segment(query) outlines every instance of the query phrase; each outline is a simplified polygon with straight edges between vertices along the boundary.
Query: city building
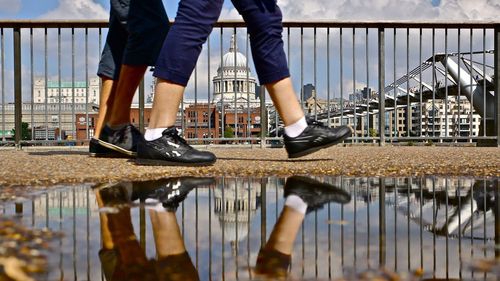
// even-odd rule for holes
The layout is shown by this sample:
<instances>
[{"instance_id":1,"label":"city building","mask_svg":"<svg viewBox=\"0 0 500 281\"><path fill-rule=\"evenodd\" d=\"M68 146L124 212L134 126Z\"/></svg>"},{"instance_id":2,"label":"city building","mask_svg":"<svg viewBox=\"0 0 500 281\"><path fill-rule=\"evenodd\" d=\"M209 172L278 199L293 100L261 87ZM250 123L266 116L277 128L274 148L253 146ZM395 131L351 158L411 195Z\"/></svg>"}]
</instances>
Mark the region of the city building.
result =
<instances>
[{"instance_id":1,"label":"city building","mask_svg":"<svg viewBox=\"0 0 500 281\"><path fill-rule=\"evenodd\" d=\"M315 86L310 83L308 84L303 85L302 90L301 88L302 93L301 95L302 101L306 101L311 98L311 97L316 95L316 91Z\"/></svg>"},{"instance_id":2,"label":"city building","mask_svg":"<svg viewBox=\"0 0 500 281\"><path fill-rule=\"evenodd\" d=\"M66 104L79 103L90 103L99 104L100 82L99 78L95 77L96 78L90 78L88 82L86 81L61 81L60 85L58 81L45 81L45 78L35 78L33 86L33 102L38 104L41 103L48 103L55 104L62 103Z\"/></svg>"},{"instance_id":3,"label":"city building","mask_svg":"<svg viewBox=\"0 0 500 281\"><path fill-rule=\"evenodd\" d=\"M67 140L69 136L74 140L85 140L87 135L77 134L78 128L82 122L79 119L84 118L88 115L92 119L89 123L89 137L93 136L93 129L94 123L93 118L97 118L97 110L98 106L96 104L74 103L49 104L39 103L22 103L22 122L27 123L33 140ZM14 127L15 115L13 102L2 106L5 113L4 117L5 123L0 126L0 130L11 131ZM0 139L3 137L0 133Z\"/></svg>"},{"instance_id":4,"label":"city building","mask_svg":"<svg viewBox=\"0 0 500 281\"><path fill-rule=\"evenodd\" d=\"M234 35L233 34L229 49L222 59L222 63L218 66L217 73L213 78L213 99L210 101L200 101L194 102L184 101L182 110L181 123L179 127L184 128L184 135L187 139L224 138L258 138L261 131L261 119L260 100L256 94L257 89L256 80L248 66L247 58L238 51ZM231 142L239 142L239 140L225 140L224 143Z\"/></svg>"},{"instance_id":5,"label":"city building","mask_svg":"<svg viewBox=\"0 0 500 281\"><path fill-rule=\"evenodd\" d=\"M412 106L412 131L418 136L440 136L444 137L471 136L478 136L482 117L472 109L471 104L465 96L448 97L448 102L442 99L430 100L423 103L421 113L419 104Z\"/></svg>"}]
</instances>

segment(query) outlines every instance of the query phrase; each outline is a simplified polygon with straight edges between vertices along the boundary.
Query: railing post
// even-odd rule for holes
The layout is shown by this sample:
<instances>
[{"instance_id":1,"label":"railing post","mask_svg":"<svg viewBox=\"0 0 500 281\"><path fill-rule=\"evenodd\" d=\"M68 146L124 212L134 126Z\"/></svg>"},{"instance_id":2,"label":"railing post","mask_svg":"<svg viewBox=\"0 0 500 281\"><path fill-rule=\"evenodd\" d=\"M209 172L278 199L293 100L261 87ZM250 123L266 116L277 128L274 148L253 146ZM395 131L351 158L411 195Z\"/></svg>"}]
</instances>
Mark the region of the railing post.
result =
<instances>
[{"instance_id":1,"label":"railing post","mask_svg":"<svg viewBox=\"0 0 500 281\"><path fill-rule=\"evenodd\" d=\"M500 26L496 26L494 32L494 75L493 80L495 95L495 115L494 113L495 123L496 136L497 138L496 143L500 148Z\"/></svg>"},{"instance_id":2,"label":"railing post","mask_svg":"<svg viewBox=\"0 0 500 281\"><path fill-rule=\"evenodd\" d=\"M145 88L144 79L142 79L139 86L139 129L144 135L145 131L144 117L145 99Z\"/></svg>"},{"instance_id":3,"label":"railing post","mask_svg":"<svg viewBox=\"0 0 500 281\"><path fill-rule=\"evenodd\" d=\"M498 199L500 196L499 184L499 180L494 178L493 182L494 192L497 202L494 207L494 211L493 211L495 219L495 233L494 238L496 246L497 245L499 245L500 241L500 204L498 204ZM495 247L495 257L498 263L499 260L500 262L500 249L497 247Z\"/></svg>"},{"instance_id":4,"label":"railing post","mask_svg":"<svg viewBox=\"0 0 500 281\"><path fill-rule=\"evenodd\" d=\"M266 140L265 139L267 135L267 114L265 100L265 95L266 91L264 85L259 86L260 96L260 115L261 121L260 119L261 129L260 139L261 143L260 144L261 148L264 148ZM278 128L278 124L276 124L276 131Z\"/></svg>"},{"instance_id":5,"label":"railing post","mask_svg":"<svg viewBox=\"0 0 500 281\"><path fill-rule=\"evenodd\" d=\"M379 111L378 115L379 119L379 145L384 147L385 143L385 95L384 91L385 85L385 32L384 28L378 28L378 65L379 79L378 83L379 101Z\"/></svg>"},{"instance_id":6,"label":"railing post","mask_svg":"<svg viewBox=\"0 0 500 281\"><path fill-rule=\"evenodd\" d=\"M15 144L17 148L21 148L22 132L22 92L21 85L22 87L21 78L22 78L21 73L21 27L15 27L13 31L14 57L14 96L15 118L15 122L14 126L15 130Z\"/></svg>"},{"instance_id":7,"label":"railing post","mask_svg":"<svg viewBox=\"0 0 500 281\"><path fill-rule=\"evenodd\" d=\"M261 223L260 227L261 235L261 247L264 247L266 243L267 235L267 208L267 204L266 200L267 194L266 186L267 184L266 179L261 179L261 183L260 181L261 187Z\"/></svg>"},{"instance_id":8,"label":"railing post","mask_svg":"<svg viewBox=\"0 0 500 281\"><path fill-rule=\"evenodd\" d=\"M386 262L386 227L385 200L386 193L385 184L385 178L380 177L379 180L379 237L379 267L384 269Z\"/></svg>"}]
</instances>

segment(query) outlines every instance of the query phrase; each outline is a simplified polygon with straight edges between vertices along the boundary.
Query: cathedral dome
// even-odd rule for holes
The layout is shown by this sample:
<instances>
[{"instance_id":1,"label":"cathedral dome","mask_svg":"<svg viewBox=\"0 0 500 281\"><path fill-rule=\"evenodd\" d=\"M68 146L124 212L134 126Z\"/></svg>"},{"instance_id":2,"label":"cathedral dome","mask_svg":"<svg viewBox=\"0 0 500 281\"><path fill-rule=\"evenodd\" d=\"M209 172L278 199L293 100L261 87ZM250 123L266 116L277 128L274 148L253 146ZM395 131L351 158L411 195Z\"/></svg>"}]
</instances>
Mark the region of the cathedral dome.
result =
<instances>
[{"instance_id":1,"label":"cathedral dome","mask_svg":"<svg viewBox=\"0 0 500 281\"><path fill-rule=\"evenodd\" d=\"M232 35L230 49L229 47L229 52L228 52L223 56L222 63L222 67L225 69L230 69L235 67L240 68L246 68L247 66L247 59L242 53L238 52L234 35ZM219 64L219 68L220 70L220 66Z\"/></svg>"},{"instance_id":2,"label":"cathedral dome","mask_svg":"<svg viewBox=\"0 0 500 281\"><path fill-rule=\"evenodd\" d=\"M247 60L245 56L241 53L237 51L235 56L235 52L230 50L230 51L223 56L222 64L223 68L234 68L235 66L238 68L246 68L247 66Z\"/></svg>"}]
</instances>

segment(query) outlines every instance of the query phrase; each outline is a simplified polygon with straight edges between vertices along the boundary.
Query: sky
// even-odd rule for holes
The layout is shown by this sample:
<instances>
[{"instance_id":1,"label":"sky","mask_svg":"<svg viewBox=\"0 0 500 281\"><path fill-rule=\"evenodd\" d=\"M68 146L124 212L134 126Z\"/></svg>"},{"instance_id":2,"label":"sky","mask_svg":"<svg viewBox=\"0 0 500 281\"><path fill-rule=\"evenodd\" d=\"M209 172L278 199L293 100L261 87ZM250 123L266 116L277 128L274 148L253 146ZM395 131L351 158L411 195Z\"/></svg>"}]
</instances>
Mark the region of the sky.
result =
<instances>
[{"instance_id":1,"label":"sky","mask_svg":"<svg viewBox=\"0 0 500 281\"><path fill-rule=\"evenodd\" d=\"M278 3L283 10L285 19L375 19L448 19L489 20L498 19L500 12L500 1L496 0L372 0L311 0L307 1L289 0L279 0ZM56 19L106 19L109 6L109 0L0 0L0 19L37 19L41 18ZM225 1L221 19L239 18L230 1ZM178 1L163 0L168 16L174 18Z\"/></svg>"},{"instance_id":2,"label":"sky","mask_svg":"<svg viewBox=\"0 0 500 281\"><path fill-rule=\"evenodd\" d=\"M500 0L339 0L278 0L278 4L283 12L284 20L431 20L485 20L500 20ZM108 19L109 0L0 0L0 20L13 19ZM298 66L300 59L300 50L297 42L298 37L294 37L289 57L291 62L291 70L295 88L300 88L300 83L313 83L312 54L305 54L304 75L303 79L297 79L301 71ZM323 74L326 68L324 57L326 53L326 38L324 29L318 32L318 73ZM343 91L350 91L354 87L361 87L365 84L363 76L357 73L357 79L352 78L352 66L346 65L344 71L346 76ZM57 63L54 64L56 40L52 40L49 33L49 80L57 76ZM199 60L198 81L201 85L209 85L208 76L205 70L208 65L205 48ZM220 59L218 34L213 34L211 61L212 77ZM225 1L220 19L242 19L230 1ZM90 39L90 53L89 72L93 75L98 58L97 40ZM163 0L169 18L174 19L179 0ZM35 59L43 57L43 38L41 34L35 34ZM311 50L313 40L311 30L305 30L305 50ZM70 46L68 36L63 33L63 61L71 59L65 50ZM338 29L332 33L332 46L334 57L338 50ZM244 31L238 30L239 52L245 52ZM35 63L35 76L43 74L43 59L38 59ZM317 84L319 94L326 92L326 83L324 78L319 78ZM338 58L332 58L332 76L339 73ZM10 80L11 72L9 65L11 58L6 54L6 81ZM231 32L225 32L223 52L226 52ZM340 92L340 79L333 78L334 92ZM376 60L376 44L370 44L370 57ZM412 68L418 64L415 54L411 54ZM352 62L352 54L346 52L345 62ZM398 40L398 48L405 49L404 40ZM6 49L9 53L10 44L7 31ZM364 48L361 44L356 50L362 56ZM370 42L376 42L376 34L370 34ZM347 35L344 43L349 45L353 40ZM83 52L82 44L77 44L77 53ZM428 58L429 50L424 50L424 59ZM401 71L405 71L406 66L397 64ZM376 73L376 64L371 64L373 73ZM404 53L398 53L397 58L405 58ZM85 64L81 61L77 61L78 68ZM63 64L63 73L69 73L66 68ZM6 83L7 93L12 86ZM193 89L191 81L187 93ZM363 67L358 67L357 71L364 72ZM387 39L391 41L391 34L387 34ZM253 64L250 54L248 63ZM477 37L473 40L479 42L481 38ZM372 73L373 86L376 82ZM294 30L291 36L298 36ZM412 36L411 45L416 42ZM84 74L77 73L78 79ZM449 40L454 40L452 32ZM356 42L364 40L361 36ZM393 77L389 71L386 76ZM25 52L24 59L30 54ZM392 47L387 47L389 53ZM346 30L346 35L351 31ZM424 48L429 47L425 43ZM429 34L424 35L427 39ZM63 79L68 79L67 75Z\"/></svg>"}]
</instances>

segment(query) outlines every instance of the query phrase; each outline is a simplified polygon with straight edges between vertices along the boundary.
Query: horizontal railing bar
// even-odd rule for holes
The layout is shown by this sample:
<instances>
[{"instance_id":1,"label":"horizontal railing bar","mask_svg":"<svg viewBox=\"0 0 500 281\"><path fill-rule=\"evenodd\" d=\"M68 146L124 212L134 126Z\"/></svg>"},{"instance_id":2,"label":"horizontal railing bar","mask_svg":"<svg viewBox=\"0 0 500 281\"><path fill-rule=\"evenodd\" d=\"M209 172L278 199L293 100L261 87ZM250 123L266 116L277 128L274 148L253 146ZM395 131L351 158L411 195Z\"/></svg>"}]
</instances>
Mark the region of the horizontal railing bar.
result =
<instances>
[{"instance_id":1,"label":"horizontal railing bar","mask_svg":"<svg viewBox=\"0 0 500 281\"><path fill-rule=\"evenodd\" d=\"M434 140L438 140L449 141L458 140L462 141L467 140L496 140L497 136L487 136L465 137L424 137L417 136L413 137L397 137L389 138L395 141L406 141L415 140L419 141ZM87 139L79 139L77 140L25 140L21 141L21 144L55 144L76 143L87 142L91 140ZM215 141L261 141L261 138L207 138L203 139L197 138L186 139L190 142ZM353 140L378 141L380 137L350 137L346 141ZM269 138L265 138L265 141L280 141L283 139L279 137L273 137ZM0 141L0 145L11 144L15 144L15 141ZM360 145L364 145L362 142Z\"/></svg>"},{"instance_id":2,"label":"horizontal railing bar","mask_svg":"<svg viewBox=\"0 0 500 281\"><path fill-rule=\"evenodd\" d=\"M500 21L389 21L385 20L381 21L350 21L328 20L317 20L315 21L286 21L282 23L285 28L311 27L324 28L402 28L494 28L500 26ZM0 28L104 28L108 27L108 20L0 20ZM243 20L223 20L216 23L213 27L247 27ZM170 21L171 25L174 22Z\"/></svg>"},{"instance_id":3,"label":"horizontal railing bar","mask_svg":"<svg viewBox=\"0 0 500 281\"><path fill-rule=\"evenodd\" d=\"M441 140L445 141L462 140L495 140L498 138L495 136L480 136L466 137L468 136L460 137L455 137L451 136L451 137L428 136L402 137L387 137L386 135L386 140L400 141L403 140L417 140L421 141L430 140ZM346 140L354 139L361 140L379 140L379 137L351 137Z\"/></svg>"}]
</instances>

